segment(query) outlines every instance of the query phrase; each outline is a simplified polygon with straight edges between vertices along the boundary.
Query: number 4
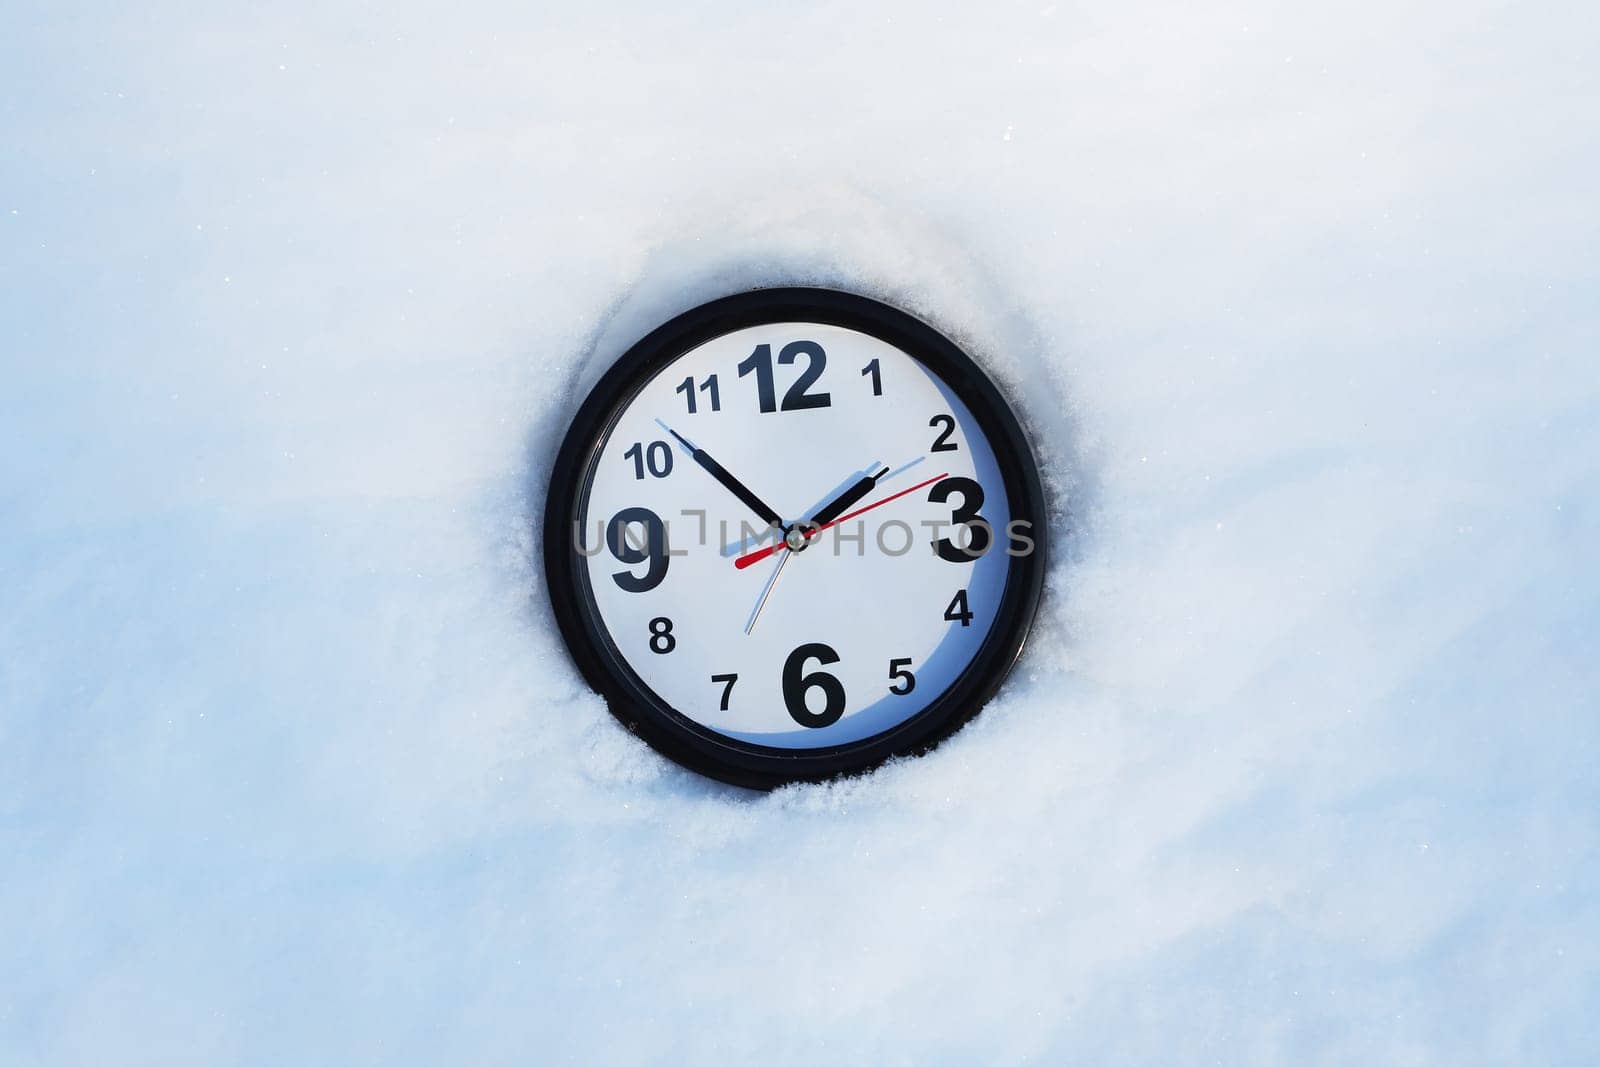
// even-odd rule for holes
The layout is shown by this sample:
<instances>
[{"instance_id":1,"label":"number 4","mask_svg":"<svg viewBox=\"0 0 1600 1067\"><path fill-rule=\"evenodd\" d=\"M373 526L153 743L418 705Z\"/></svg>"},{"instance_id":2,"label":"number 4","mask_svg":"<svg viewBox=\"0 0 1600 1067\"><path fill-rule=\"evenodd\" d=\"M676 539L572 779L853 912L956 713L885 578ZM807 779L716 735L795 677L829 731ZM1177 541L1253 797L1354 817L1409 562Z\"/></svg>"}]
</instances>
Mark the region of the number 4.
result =
<instances>
[{"instance_id":1,"label":"number 4","mask_svg":"<svg viewBox=\"0 0 1600 1067\"><path fill-rule=\"evenodd\" d=\"M943 618L949 621L958 621L962 627L967 627L974 616L968 605L966 589L960 589L948 606Z\"/></svg>"}]
</instances>

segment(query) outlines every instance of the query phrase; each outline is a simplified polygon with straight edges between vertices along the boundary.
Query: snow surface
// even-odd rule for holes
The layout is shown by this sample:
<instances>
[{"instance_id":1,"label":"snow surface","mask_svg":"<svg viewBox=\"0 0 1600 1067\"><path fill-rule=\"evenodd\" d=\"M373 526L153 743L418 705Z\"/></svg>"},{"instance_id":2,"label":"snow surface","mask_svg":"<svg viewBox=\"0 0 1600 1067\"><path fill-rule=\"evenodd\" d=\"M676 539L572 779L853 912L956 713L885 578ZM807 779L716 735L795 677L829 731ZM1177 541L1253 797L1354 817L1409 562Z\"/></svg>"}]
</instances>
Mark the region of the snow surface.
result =
<instances>
[{"instance_id":1,"label":"snow surface","mask_svg":"<svg viewBox=\"0 0 1600 1067\"><path fill-rule=\"evenodd\" d=\"M1591 1062L1600 1043L1600 564L1600 16L1582 3L956 5L58 4L7 6L0 59L0 1063L706 1062ZM676 770L617 728L565 658L539 586L533 540L549 460L579 390L650 324L712 295L782 281L842 284L915 310L965 342L1010 389L1036 438L1060 524L1042 624L1012 680L977 722L932 755L840 784L749 795Z\"/></svg>"}]
</instances>

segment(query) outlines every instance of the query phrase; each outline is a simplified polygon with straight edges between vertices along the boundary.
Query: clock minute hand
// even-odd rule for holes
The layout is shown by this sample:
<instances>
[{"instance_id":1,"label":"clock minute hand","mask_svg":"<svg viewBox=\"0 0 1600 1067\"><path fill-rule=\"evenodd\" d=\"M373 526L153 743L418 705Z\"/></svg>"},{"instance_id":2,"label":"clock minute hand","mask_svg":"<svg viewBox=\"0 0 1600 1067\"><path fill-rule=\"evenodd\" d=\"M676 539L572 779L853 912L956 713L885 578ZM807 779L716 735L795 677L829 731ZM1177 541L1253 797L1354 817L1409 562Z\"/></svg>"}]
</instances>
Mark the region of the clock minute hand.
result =
<instances>
[{"instance_id":1,"label":"clock minute hand","mask_svg":"<svg viewBox=\"0 0 1600 1067\"><path fill-rule=\"evenodd\" d=\"M784 528L784 524L780 516L747 487L706 452L658 419L659 423L690 452L691 458L721 484L736 496L760 518L770 526Z\"/></svg>"}]
</instances>

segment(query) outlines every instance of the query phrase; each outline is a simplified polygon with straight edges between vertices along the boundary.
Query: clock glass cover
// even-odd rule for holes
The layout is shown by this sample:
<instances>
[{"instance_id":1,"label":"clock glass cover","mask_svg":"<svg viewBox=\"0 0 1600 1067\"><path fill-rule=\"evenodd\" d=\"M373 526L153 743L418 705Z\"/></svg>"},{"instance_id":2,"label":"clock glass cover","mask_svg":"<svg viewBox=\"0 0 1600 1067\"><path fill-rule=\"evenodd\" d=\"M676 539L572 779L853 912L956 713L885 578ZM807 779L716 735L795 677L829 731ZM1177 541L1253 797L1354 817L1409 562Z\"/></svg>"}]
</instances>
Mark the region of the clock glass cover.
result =
<instances>
[{"instance_id":1,"label":"clock glass cover","mask_svg":"<svg viewBox=\"0 0 1600 1067\"><path fill-rule=\"evenodd\" d=\"M634 346L595 387L569 431L552 478L545 523L546 571L553 605L573 656L619 718L667 756L724 780L760 787L856 770L935 743L978 710L1017 658L1038 602L1045 535L1038 475L1021 429L995 387L956 346L914 318L872 300L827 290L781 289L732 296L679 316Z\"/></svg>"}]
</instances>

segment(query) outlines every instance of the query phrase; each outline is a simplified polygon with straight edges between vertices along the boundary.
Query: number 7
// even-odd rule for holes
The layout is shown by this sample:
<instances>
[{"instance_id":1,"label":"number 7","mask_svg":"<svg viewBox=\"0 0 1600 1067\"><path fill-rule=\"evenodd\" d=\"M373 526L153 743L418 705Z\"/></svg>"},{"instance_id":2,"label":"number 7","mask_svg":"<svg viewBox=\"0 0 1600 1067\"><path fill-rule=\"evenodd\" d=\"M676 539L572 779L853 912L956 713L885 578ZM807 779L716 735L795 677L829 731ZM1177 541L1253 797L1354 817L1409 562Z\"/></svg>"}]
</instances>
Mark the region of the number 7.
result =
<instances>
[{"instance_id":1,"label":"number 7","mask_svg":"<svg viewBox=\"0 0 1600 1067\"><path fill-rule=\"evenodd\" d=\"M724 674L711 676L711 682L724 684L719 710L728 711L732 688L738 677L738 674Z\"/></svg>"}]
</instances>

